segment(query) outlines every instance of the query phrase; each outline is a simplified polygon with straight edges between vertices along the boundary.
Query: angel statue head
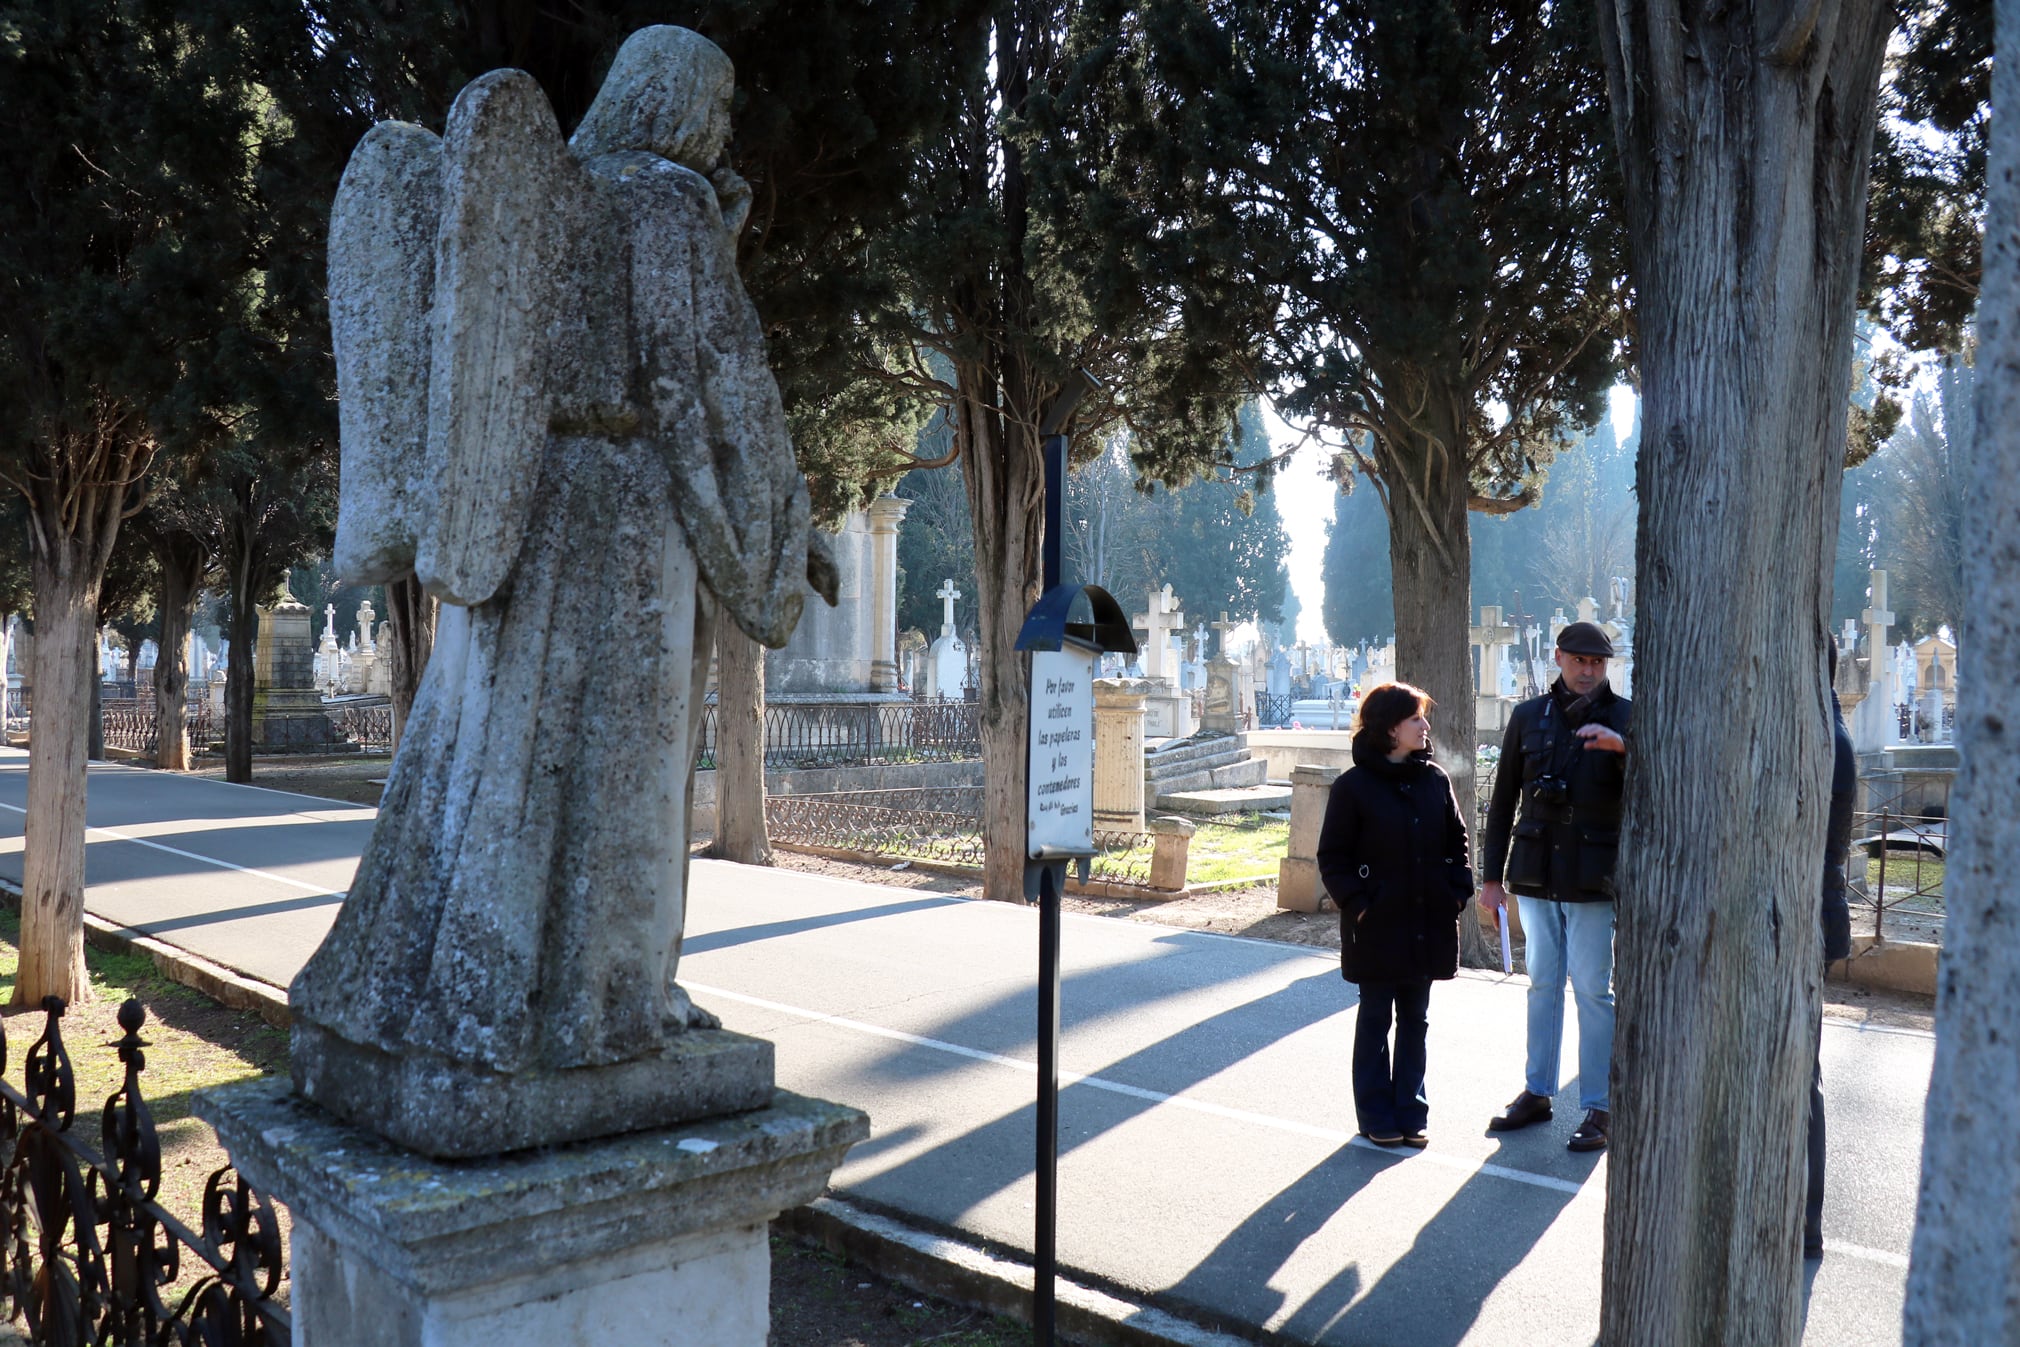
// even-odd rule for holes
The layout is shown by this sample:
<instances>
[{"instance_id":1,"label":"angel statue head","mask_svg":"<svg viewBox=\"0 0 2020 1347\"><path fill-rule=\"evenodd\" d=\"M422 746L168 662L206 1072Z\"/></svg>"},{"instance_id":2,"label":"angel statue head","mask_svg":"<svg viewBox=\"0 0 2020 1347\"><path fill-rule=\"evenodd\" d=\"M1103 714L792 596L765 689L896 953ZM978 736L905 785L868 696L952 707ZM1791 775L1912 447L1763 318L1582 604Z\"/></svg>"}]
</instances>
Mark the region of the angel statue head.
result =
<instances>
[{"instance_id":1,"label":"angel statue head","mask_svg":"<svg viewBox=\"0 0 2020 1347\"><path fill-rule=\"evenodd\" d=\"M661 24L640 30L623 43L593 103L570 140L570 149L581 159L621 150L645 150L707 176L718 167L729 138L734 71L728 56L711 41L690 30Z\"/></svg>"}]
</instances>

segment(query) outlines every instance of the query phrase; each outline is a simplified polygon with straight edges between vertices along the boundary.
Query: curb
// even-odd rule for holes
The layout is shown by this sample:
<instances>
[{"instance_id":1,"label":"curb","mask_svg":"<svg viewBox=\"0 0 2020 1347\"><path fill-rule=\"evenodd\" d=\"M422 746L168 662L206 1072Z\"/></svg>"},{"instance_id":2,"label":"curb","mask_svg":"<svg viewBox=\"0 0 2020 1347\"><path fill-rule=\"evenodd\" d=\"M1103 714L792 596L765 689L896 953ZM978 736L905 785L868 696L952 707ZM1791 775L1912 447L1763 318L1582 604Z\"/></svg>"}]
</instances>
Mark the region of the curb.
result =
<instances>
[{"instance_id":1,"label":"curb","mask_svg":"<svg viewBox=\"0 0 2020 1347\"><path fill-rule=\"evenodd\" d=\"M798 1242L814 1246L916 1291L1028 1324L1032 1323L1034 1271L1030 1264L1008 1260L974 1246L923 1231L832 1197L781 1213L772 1224L775 1231ZM1202 1327L1168 1312L1060 1277L1057 1282L1057 1328L1064 1339L1090 1347L1249 1347L1253 1340Z\"/></svg>"},{"instance_id":2,"label":"curb","mask_svg":"<svg viewBox=\"0 0 2020 1347\"><path fill-rule=\"evenodd\" d=\"M150 958L157 970L170 981L194 989L232 1010L252 1010L271 1026L285 1030L291 1026L291 1014L286 991L246 976L133 929L106 920L88 912L84 914L85 940L95 948L115 953L138 954ZM0 880L0 906L19 914L22 891L10 881Z\"/></svg>"}]
</instances>

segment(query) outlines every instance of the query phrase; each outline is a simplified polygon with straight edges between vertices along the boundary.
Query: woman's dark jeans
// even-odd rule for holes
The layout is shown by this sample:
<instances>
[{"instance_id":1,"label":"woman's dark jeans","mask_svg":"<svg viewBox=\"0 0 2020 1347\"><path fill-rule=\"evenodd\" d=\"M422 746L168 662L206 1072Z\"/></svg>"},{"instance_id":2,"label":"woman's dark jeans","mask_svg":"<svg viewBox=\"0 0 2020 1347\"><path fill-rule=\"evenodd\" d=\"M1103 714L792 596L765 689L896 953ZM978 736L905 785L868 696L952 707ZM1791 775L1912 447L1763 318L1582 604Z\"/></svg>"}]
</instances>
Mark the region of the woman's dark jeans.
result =
<instances>
[{"instance_id":1,"label":"woman's dark jeans","mask_svg":"<svg viewBox=\"0 0 2020 1347\"><path fill-rule=\"evenodd\" d=\"M1361 984L1353 1051L1353 1089L1359 1130L1372 1134L1421 1132L1427 1124L1428 1108L1424 1088L1428 1005L1431 983L1429 979ZM1389 1041L1392 1020L1395 1028L1393 1059Z\"/></svg>"}]
</instances>

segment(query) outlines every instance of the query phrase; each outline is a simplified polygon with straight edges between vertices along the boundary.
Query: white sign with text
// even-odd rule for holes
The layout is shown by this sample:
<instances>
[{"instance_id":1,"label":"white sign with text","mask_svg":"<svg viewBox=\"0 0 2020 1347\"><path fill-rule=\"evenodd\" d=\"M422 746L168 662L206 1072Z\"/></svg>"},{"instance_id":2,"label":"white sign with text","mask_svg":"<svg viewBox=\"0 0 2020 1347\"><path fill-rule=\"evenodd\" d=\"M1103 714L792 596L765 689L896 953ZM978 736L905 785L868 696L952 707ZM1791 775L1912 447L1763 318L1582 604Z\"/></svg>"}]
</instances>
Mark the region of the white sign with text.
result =
<instances>
[{"instance_id":1,"label":"white sign with text","mask_svg":"<svg viewBox=\"0 0 2020 1347\"><path fill-rule=\"evenodd\" d=\"M1094 651L1070 646L1059 651L1036 651L1032 653L1028 776L1027 855L1033 859L1093 855L1092 764Z\"/></svg>"}]
</instances>

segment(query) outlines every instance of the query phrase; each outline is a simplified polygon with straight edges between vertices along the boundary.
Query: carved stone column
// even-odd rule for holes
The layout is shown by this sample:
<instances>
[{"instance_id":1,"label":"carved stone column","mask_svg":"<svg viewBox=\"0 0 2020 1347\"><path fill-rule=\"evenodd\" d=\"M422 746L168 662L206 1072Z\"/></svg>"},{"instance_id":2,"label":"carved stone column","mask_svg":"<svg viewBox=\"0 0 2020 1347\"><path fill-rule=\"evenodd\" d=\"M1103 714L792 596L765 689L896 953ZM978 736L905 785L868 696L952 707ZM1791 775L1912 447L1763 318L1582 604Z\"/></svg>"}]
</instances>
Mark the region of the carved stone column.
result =
<instances>
[{"instance_id":1,"label":"carved stone column","mask_svg":"<svg viewBox=\"0 0 2020 1347\"><path fill-rule=\"evenodd\" d=\"M871 672L871 691L877 693L896 693L899 689L896 643L896 585L898 569L896 555L899 526L911 504L910 500L886 494L871 502L866 511L872 537L872 556L873 654Z\"/></svg>"}]
</instances>

